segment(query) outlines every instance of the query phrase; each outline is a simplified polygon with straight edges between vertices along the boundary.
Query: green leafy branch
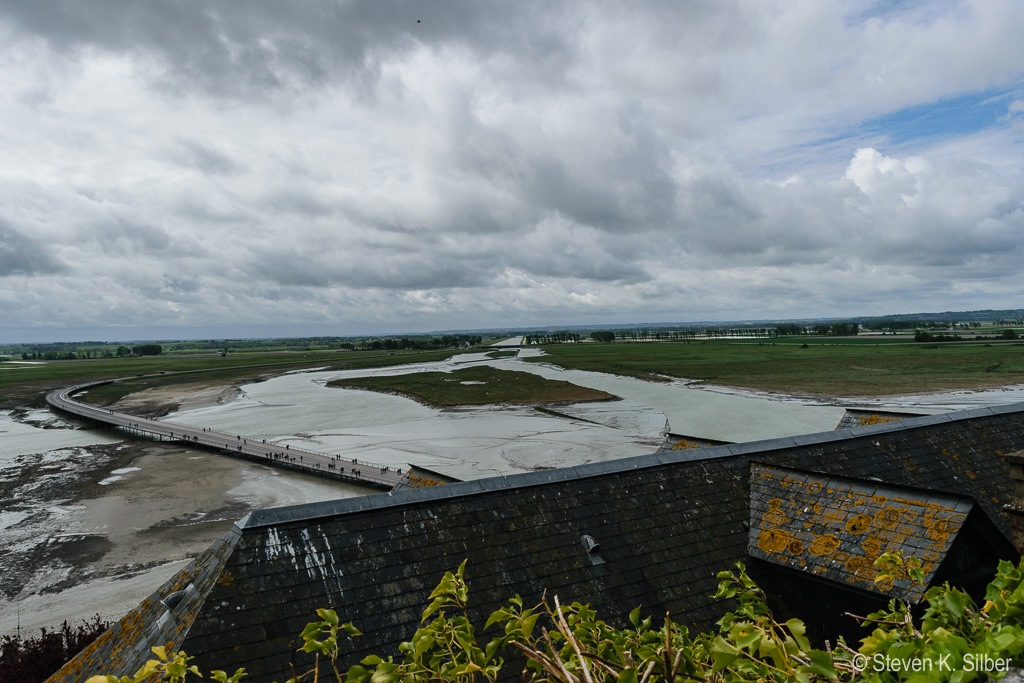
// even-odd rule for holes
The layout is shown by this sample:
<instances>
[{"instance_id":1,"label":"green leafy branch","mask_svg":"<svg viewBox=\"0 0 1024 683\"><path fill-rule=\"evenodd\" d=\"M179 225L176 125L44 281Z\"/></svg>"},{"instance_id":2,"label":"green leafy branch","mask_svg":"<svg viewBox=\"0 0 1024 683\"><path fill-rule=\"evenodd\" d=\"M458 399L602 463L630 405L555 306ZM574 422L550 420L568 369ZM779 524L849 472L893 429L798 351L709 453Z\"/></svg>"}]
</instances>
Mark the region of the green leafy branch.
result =
<instances>
[{"instance_id":1,"label":"green leafy branch","mask_svg":"<svg viewBox=\"0 0 1024 683\"><path fill-rule=\"evenodd\" d=\"M342 674L338 666L339 639L361 635L351 623L342 624L334 610L317 609L318 619L304 628L302 651L317 655L312 668L287 683L319 682L321 655L328 660L337 683L496 683L505 661L501 654L516 654L526 661L522 679L527 683L686 683L699 681L709 683L846 681L986 681L987 672L939 665L966 662L966 656L995 658L1018 665L1024 660L1024 566L1003 561L987 590L985 604L980 610L965 592L947 585L933 587L924 594L927 606L918 621L904 601L892 600L887 608L858 619L871 630L856 650L840 639L834 650L826 640L824 650L813 648L802 620L777 621L768 606L765 594L738 563L734 571L721 572L715 598L732 600L736 607L718 621L718 633L701 633L692 638L686 628L673 622L668 614L657 627L636 608L628 616L630 626L619 629L599 620L595 611L579 601L565 607L556 596L529 607L517 595L489 616L482 630L497 630L486 643L478 637L469 615L465 560L455 572L447 572L433 592L412 639L399 645L397 656L368 656ZM140 683L151 679L181 683L187 675L201 676L184 653L152 649L157 656L131 677L95 676L86 683ZM923 589L924 575L918 559L888 552L877 559L878 581L901 580ZM880 661L932 663L928 674L875 666ZM211 677L220 683L235 683L246 674L240 669L231 677L218 670Z\"/></svg>"},{"instance_id":2,"label":"green leafy branch","mask_svg":"<svg viewBox=\"0 0 1024 683\"><path fill-rule=\"evenodd\" d=\"M96 675L87 679L85 683L142 683L153 680L165 681L169 683L182 683L190 673L198 678L202 678L197 666L187 664L193 658L180 651L168 653L163 645L150 648L157 658L149 660L133 675L129 676ZM239 668L230 678L224 671L216 670L211 672L211 678L218 683L236 683L246 675L243 667Z\"/></svg>"},{"instance_id":3,"label":"green leafy branch","mask_svg":"<svg viewBox=\"0 0 1024 683\"><path fill-rule=\"evenodd\" d=\"M455 573L447 572L430 596L431 602L423 612L421 624L409 642L403 642L399 647L402 658L370 656L348 670L345 679L346 683L426 683L432 681L450 681L454 683L471 683L480 678L495 682L504 661L495 655L501 644L500 640L495 640L482 647L477 643L476 634L467 611L468 589L464 576L466 564L465 559Z\"/></svg>"}]
</instances>

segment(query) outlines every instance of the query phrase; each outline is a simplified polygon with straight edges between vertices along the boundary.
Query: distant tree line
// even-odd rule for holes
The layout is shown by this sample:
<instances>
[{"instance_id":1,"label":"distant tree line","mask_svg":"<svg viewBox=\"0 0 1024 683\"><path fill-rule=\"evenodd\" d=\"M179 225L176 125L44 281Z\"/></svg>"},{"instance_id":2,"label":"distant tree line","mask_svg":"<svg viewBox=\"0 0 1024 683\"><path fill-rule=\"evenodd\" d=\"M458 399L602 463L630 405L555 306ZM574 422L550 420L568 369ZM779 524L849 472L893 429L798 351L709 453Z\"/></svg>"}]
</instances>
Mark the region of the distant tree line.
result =
<instances>
[{"instance_id":1,"label":"distant tree line","mask_svg":"<svg viewBox=\"0 0 1024 683\"><path fill-rule=\"evenodd\" d=\"M768 339L804 336L823 336L830 337L855 336L865 331L887 333L914 333L918 341L955 341L965 339L1015 339L1008 334L1016 334L1009 326L1024 326L1024 322L1007 319L1001 320L996 324L1009 328L999 336L981 336L963 337L957 334L935 334L935 331L978 330L984 323L977 321L937 320L902 320L885 318L862 321L846 321L805 324L793 322L779 323L772 326L748 327L730 327L726 326L634 328L614 330L595 330L588 335L595 341L605 342L620 341L685 341L697 339L758 338ZM551 335L533 335L526 337L536 343L558 343L555 341L543 341Z\"/></svg>"},{"instance_id":2,"label":"distant tree line","mask_svg":"<svg viewBox=\"0 0 1024 683\"><path fill-rule=\"evenodd\" d=\"M581 333L569 332L553 332L549 333L537 333L524 335L524 344L545 344L568 343L577 343L581 341L582 337Z\"/></svg>"},{"instance_id":3,"label":"distant tree line","mask_svg":"<svg viewBox=\"0 0 1024 683\"><path fill-rule=\"evenodd\" d=\"M231 352L240 353L256 351L278 351L285 350L298 351L333 350L342 349L353 350L357 348L352 338L320 336L304 338L242 339L199 340L176 342L169 344L167 350L174 352L200 352L223 351L227 349Z\"/></svg>"},{"instance_id":4,"label":"distant tree line","mask_svg":"<svg viewBox=\"0 0 1024 683\"><path fill-rule=\"evenodd\" d=\"M52 350L24 352L21 355L22 360L69 360L99 357L111 358L113 354L108 350L101 352L92 349L79 351L66 349Z\"/></svg>"},{"instance_id":5,"label":"distant tree line","mask_svg":"<svg viewBox=\"0 0 1024 683\"><path fill-rule=\"evenodd\" d=\"M771 339L793 336L856 336L860 329L858 322L833 322L806 326L794 323L781 323L773 327L691 327L646 329L634 328L619 330L598 330L590 333L590 338L599 342L626 341L642 342L647 341L687 341L697 339L755 338ZM543 335L530 335L527 339L545 339ZM556 343L558 342L536 341L535 343Z\"/></svg>"},{"instance_id":6,"label":"distant tree line","mask_svg":"<svg viewBox=\"0 0 1024 683\"><path fill-rule=\"evenodd\" d=\"M22 360L68 360L139 356L152 356L161 355L163 349L160 344L143 344L132 346L121 345L115 348L111 345L100 348L90 347L83 348L61 344L55 345L37 346L21 353Z\"/></svg>"},{"instance_id":7,"label":"distant tree line","mask_svg":"<svg viewBox=\"0 0 1024 683\"><path fill-rule=\"evenodd\" d=\"M482 336L474 335L455 334L428 338L413 338L405 337L397 339L393 338L378 339L366 341L364 348L371 350L424 350L450 348L457 348L461 346L472 346L481 344L483 340ZM351 349L355 347L348 345Z\"/></svg>"},{"instance_id":8,"label":"distant tree line","mask_svg":"<svg viewBox=\"0 0 1024 683\"><path fill-rule=\"evenodd\" d=\"M118 348L117 355L122 356L132 355L137 356L156 356L161 355L163 349L160 344L143 344L133 346L129 349L123 345Z\"/></svg>"},{"instance_id":9,"label":"distant tree line","mask_svg":"<svg viewBox=\"0 0 1024 683\"><path fill-rule=\"evenodd\" d=\"M813 336L855 336L859 334L861 324L857 322L831 322L806 326L793 323L783 323L775 326L775 335L780 337L808 335Z\"/></svg>"},{"instance_id":10,"label":"distant tree line","mask_svg":"<svg viewBox=\"0 0 1024 683\"><path fill-rule=\"evenodd\" d=\"M937 330L962 329L976 329L981 327L982 323L975 321L933 320L929 321L911 320L874 320L861 322L863 329L879 332L908 332L912 330Z\"/></svg>"},{"instance_id":11,"label":"distant tree line","mask_svg":"<svg viewBox=\"0 0 1024 683\"><path fill-rule=\"evenodd\" d=\"M911 330L915 327L925 329L928 323L934 322L942 327L949 327L955 320L957 325L966 325L971 323L986 324L994 321L999 326L1007 327L1024 325L1024 309L981 309L981 310L894 314L882 316L868 316L861 318L863 326L870 326L873 330L875 325L890 326L894 323L911 324Z\"/></svg>"},{"instance_id":12,"label":"distant tree line","mask_svg":"<svg viewBox=\"0 0 1024 683\"><path fill-rule=\"evenodd\" d=\"M932 333L926 330L915 330L914 338L915 342L953 342L971 340L971 337L964 337L958 334L946 334ZM977 335L973 337L973 340L998 339L1007 340L1015 340L1019 338L1018 333L1013 329L1008 328L998 335Z\"/></svg>"}]
</instances>

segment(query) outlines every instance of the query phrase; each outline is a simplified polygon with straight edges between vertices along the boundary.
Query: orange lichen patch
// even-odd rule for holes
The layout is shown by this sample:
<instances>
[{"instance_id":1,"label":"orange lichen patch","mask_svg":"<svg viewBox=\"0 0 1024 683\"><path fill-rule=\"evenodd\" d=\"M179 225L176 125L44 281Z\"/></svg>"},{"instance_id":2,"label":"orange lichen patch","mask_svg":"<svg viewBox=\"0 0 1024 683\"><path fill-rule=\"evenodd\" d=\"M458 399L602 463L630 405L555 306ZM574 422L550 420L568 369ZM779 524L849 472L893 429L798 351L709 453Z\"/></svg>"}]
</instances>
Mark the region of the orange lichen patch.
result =
<instances>
[{"instance_id":1,"label":"orange lichen patch","mask_svg":"<svg viewBox=\"0 0 1024 683\"><path fill-rule=\"evenodd\" d=\"M871 526L873 521L869 515L865 514L859 514L850 519L846 523L846 530L852 534L861 534L868 530Z\"/></svg>"},{"instance_id":2,"label":"orange lichen patch","mask_svg":"<svg viewBox=\"0 0 1024 683\"><path fill-rule=\"evenodd\" d=\"M392 490L396 491L408 489L415 489L439 486L460 481L459 479L441 473L433 472L424 468L415 466L411 466Z\"/></svg>"},{"instance_id":3,"label":"orange lichen patch","mask_svg":"<svg viewBox=\"0 0 1024 683\"><path fill-rule=\"evenodd\" d=\"M696 450L722 445L729 442L706 439L674 433L667 433L665 441L659 449L659 452Z\"/></svg>"},{"instance_id":4,"label":"orange lichen patch","mask_svg":"<svg viewBox=\"0 0 1024 683\"><path fill-rule=\"evenodd\" d=\"M712 444L694 441L682 438L671 446L670 450L676 451L709 447Z\"/></svg>"},{"instance_id":5,"label":"orange lichen patch","mask_svg":"<svg viewBox=\"0 0 1024 683\"><path fill-rule=\"evenodd\" d=\"M902 420L902 417L896 416L874 414L860 415L858 419L859 426L888 423Z\"/></svg>"},{"instance_id":6,"label":"orange lichen patch","mask_svg":"<svg viewBox=\"0 0 1024 683\"><path fill-rule=\"evenodd\" d=\"M808 550L811 555L820 556L826 556L831 554L839 547L840 543L839 539L831 535L819 535L814 538Z\"/></svg>"},{"instance_id":7,"label":"orange lichen patch","mask_svg":"<svg viewBox=\"0 0 1024 683\"><path fill-rule=\"evenodd\" d=\"M786 524L791 520L779 509L782 503L782 499L774 499L769 501L769 511L764 514L761 525L765 530L770 529Z\"/></svg>"},{"instance_id":8,"label":"orange lichen patch","mask_svg":"<svg viewBox=\"0 0 1024 683\"><path fill-rule=\"evenodd\" d=\"M905 580L897 580L895 584L874 584L878 573L873 562L884 553L901 549L922 561L928 580L941 563L955 536L963 526L973 502L941 494L922 494L903 488L839 477L823 478L819 474L752 464L751 477L751 522L748 549L755 557L792 566L867 590L917 600L922 592ZM783 558L783 548L791 555Z\"/></svg>"},{"instance_id":9,"label":"orange lichen patch","mask_svg":"<svg viewBox=\"0 0 1024 683\"><path fill-rule=\"evenodd\" d=\"M793 540L791 535L787 532L776 529L772 529L764 532L759 536L758 547L766 553L779 553L788 547Z\"/></svg>"},{"instance_id":10,"label":"orange lichen patch","mask_svg":"<svg viewBox=\"0 0 1024 683\"><path fill-rule=\"evenodd\" d=\"M882 544L878 538L874 537L869 537L861 544L861 548L864 553L864 556L870 558L875 558L882 554Z\"/></svg>"},{"instance_id":11,"label":"orange lichen patch","mask_svg":"<svg viewBox=\"0 0 1024 683\"><path fill-rule=\"evenodd\" d=\"M868 409L847 408L836 429L863 427L873 425L878 425L898 422L908 418L920 416L912 413L872 410Z\"/></svg>"},{"instance_id":12,"label":"orange lichen patch","mask_svg":"<svg viewBox=\"0 0 1024 683\"><path fill-rule=\"evenodd\" d=\"M892 529L899 523L903 515L899 508L890 506L884 508L876 513L874 517L873 523L876 528L883 529Z\"/></svg>"},{"instance_id":13,"label":"orange lichen patch","mask_svg":"<svg viewBox=\"0 0 1024 683\"><path fill-rule=\"evenodd\" d=\"M939 519L933 522L928 528L926 533L931 538L938 542L945 542L951 535L957 531L962 523L963 519L954 522L952 517L947 519Z\"/></svg>"},{"instance_id":14,"label":"orange lichen patch","mask_svg":"<svg viewBox=\"0 0 1024 683\"><path fill-rule=\"evenodd\" d=\"M857 556L851 558L846 564L846 570L853 575L853 579L858 582L869 582L874 584L874 580L878 574L878 569L874 567L873 559L862 556Z\"/></svg>"},{"instance_id":15,"label":"orange lichen patch","mask_svg":"<svg viewBox=\"0 0 1024 683\"><path fill-rule=\"evenodd\" d=\"M405 482L408 487L413 488L419 488L442 485L448 482L442 480L410 473Z\"/></svg>"}]
</instances>

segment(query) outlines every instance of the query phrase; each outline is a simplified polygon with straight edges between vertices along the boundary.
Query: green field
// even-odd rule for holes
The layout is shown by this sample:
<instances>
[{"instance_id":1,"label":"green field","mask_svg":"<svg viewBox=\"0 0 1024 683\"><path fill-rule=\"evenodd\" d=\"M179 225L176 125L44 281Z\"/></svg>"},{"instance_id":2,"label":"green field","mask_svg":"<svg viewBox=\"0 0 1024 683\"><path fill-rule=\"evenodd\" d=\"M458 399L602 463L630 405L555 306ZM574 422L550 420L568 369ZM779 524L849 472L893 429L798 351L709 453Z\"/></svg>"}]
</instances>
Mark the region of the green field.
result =
<instances>
[{"instance_id":1,"label":"green field","mask_svg":"<svg viewBox=\"0 0 1024 683\"><path fill-rule=\"evenodd\" d=\"M530 373L500 370L487 366L477 366L450 372L429 372L395 376L356 378L327 382L329 387L363 389L400 394L433 406L478 405L500 403L574 402L612 399L613 396L605 392L578 386L564 381L549 380Z\"/></svg>"},{"instance_id":2,"label":"green field","mask_svg":"<svg viewBox=\"0 0 1024 683\"><path fill-rule=\"evenodd\" d=\"M652 380L686 378L729 386L786 392L849 396L881 395L998 386L1024 382L1024 345L1017 343L868 344L862 338L848 341L804 339L799 344L708 342L591 343L544 346L549 355L528 360L559 365L566 368L611 373Z\"/></svg>"},{"instance_id":3,"label":"green field","mask_svg":"<svg viewBox=\"0 0 1024 683\"><path fill-rule=\"evenodd\" d=\"M866 396L999 386L1024 382L1024 345L1019 342L961 342L918 344L899 338L802 338L777 341L721 341L557 344L544 347L549 355L529 360L556 364L567 368L611 373L658 381L668 378L686 378L735 387L837 396ZM0 409L43 404L44 392L72 384L105 379L127 378L89 393L90 400L106 405L127 394L155 386L200 381L237 383L298 369L352 369L441 360L461 352L453 349L422 351L342 351L338 350L185 355L85 360L48 361L39 365L0 364ZM402 392L436 405L583 400L578 386L562 395L529 373L504 373L484 379L489 385L463 385L456 382L434 382L433 387L373 386L377 390ZM379 378L375 382L402 378Z\"/></svg>"},{"instance_id":4,"label":"green field","mask_svg":"<svg viewBox=\"0 0 1024 683\"><path fill-rule=\"evenodd\" d=\"M47 361L39 365L18 365L6 362L0 369L0 408L44 405L44 395L50 390L79 383L109 379L128 378L115 384L90 391L89 400L104 405L112 403L123 395L155 386L202 381L231 383L253 380L269 375L308 368L351 369L443 360L464 351L443 349L424 351L321 351L231 354L222 357L217 355L165 356L86 360Z\"/></svg>"}]
</instances>

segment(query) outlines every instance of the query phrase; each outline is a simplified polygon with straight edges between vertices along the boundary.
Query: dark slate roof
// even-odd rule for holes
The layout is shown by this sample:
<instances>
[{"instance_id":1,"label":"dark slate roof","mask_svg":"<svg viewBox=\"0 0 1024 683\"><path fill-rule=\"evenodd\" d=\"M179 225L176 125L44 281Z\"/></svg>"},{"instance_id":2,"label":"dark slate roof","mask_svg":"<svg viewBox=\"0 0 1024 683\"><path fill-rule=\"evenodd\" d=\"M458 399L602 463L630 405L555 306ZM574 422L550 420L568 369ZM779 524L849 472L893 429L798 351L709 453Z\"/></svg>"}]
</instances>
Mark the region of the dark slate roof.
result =
<instances>
[{"instance_id":1,"label":"dark slate roof","mask_svg":"<svg viewBox=\"0 0 1024 683\"><path fill-rule=\"evenodd\" d=\"M443 574L466 560L472 614L482 624L487 615L517 593L528 603L556 593L563 602L586 601L608 622L620 625L635 605L658 618L668 610L677 621L702 629L710 629L726 607L709 598L717 586L716 573L747 560L751 463L928 489L973 499L1005 536L1010 528L1001 508L1014 494L1001 455L1024 448L1024 404L908 419L897 422L780 439L655 454L600 463L254 512L237 522L240 536L182 645L202 669L247 667L254 682L288 678L293 661L301 672L312 659L296 651L302 629L319 607L331 607L365 634L344 644L341 659L345 667L372 653L395 654L398 644L412 635L432 590ZM580 537L587 533L600 544L599 559L588 553Z\"/></svg>"},{"instance_id":2,"label":"dark slate roof","mask_svg":"<svg viewBox=\"0 0 1024 683\"><path fill-rule=\"evenodd\" d=\"M836 428L841 429L893 422L912 417L919 417L919 413L900 412L890 411L882 411L874 409L860 408L847 408L844 414Z\"/></svg>"},{"instance_id":3,"label":"dark slate roof","mask_svg":"<svg viewBox=\"0 0 1024 683\"><path fill-rule=\"evenodd\" d=\"M700 438L672 433L667 433L665 442L659 447L658 452L669 451L677 451L693 449L700 449L715 446L725 445L731 442Z\"/></svg>"},{"instance_id":4,"label":"dark slate roof","mask_svg":"<svg viewBox=\"0 0 1024 683\"><path fill-rule=\"evenodd\" d=\"M882 553L901 550L921 561L925 586L929 585L975 505L970 498L837 476L828 476L806 471L752 464L750 483L750 530L748 551L751 556L865 590L878 592L917 603L923 596L924 588L904 580L875 582L878 572L873 563Z\"/></svg>"}]
</instances>

